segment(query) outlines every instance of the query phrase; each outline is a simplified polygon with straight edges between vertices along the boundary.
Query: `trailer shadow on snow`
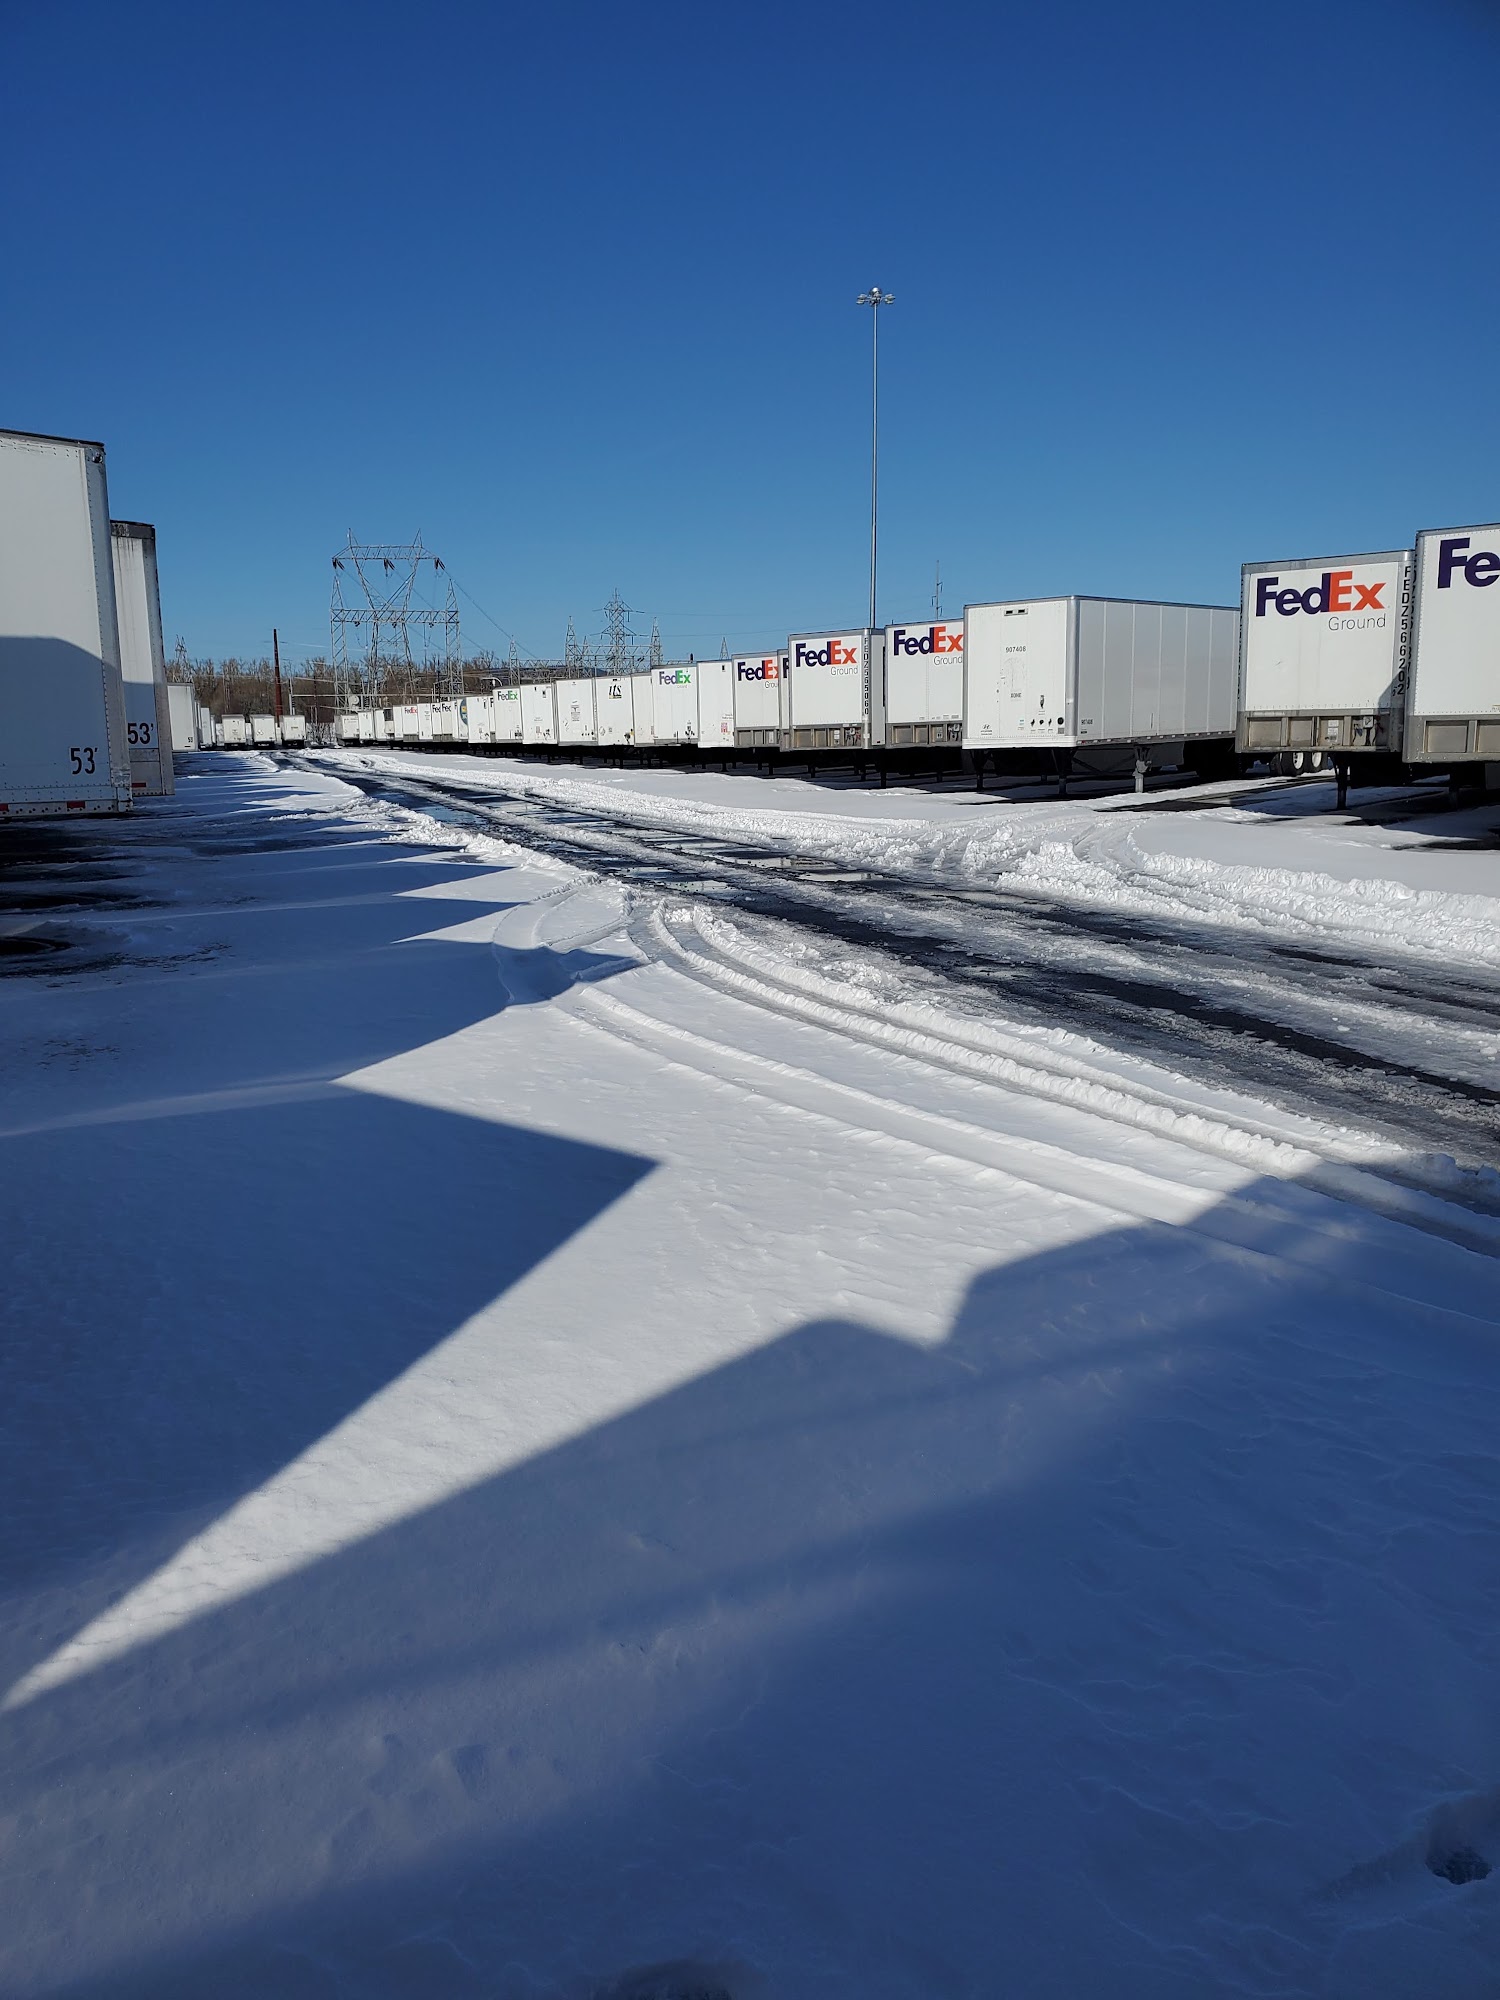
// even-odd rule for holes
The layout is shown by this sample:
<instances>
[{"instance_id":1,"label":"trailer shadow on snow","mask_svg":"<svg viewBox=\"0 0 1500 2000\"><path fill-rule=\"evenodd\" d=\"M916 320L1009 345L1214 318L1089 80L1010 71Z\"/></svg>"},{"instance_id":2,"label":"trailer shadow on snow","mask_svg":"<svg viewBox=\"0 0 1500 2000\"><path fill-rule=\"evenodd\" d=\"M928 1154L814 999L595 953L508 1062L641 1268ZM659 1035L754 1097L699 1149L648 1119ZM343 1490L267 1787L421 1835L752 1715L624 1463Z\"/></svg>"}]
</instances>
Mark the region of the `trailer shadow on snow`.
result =
<instances>
[{"instance_id":1,"label":"trailer shadow on snow","mask_svg":"<svg viewBox=\"0 0 1500 2000\"><path fill-rule=\"evenodd\" d=\"M1369 1253L1330 1237L1320 1276L1299 1278L1186 1231L1143 1224L989 1270L972 1285L944 1343L924 1348L858 1323L822 1319L0 1718L20 1812L66 1798L107 1855L146 1828L139 1911L100 1909L96 1975L45 1989L71 2000L380 1996L885 1994L1089 1992L1184 2000L1254 1979L1285 1993L1480 1993L1500 1923L1474 1862L1500 1864L1500 1733L1493 1702L1500 1502L1492 1455L1500 1376L1490 1330L1397 1301L1345 1300ZM494 1281L480 1255L470 1292Z\"/></svg>"}]
</instances>

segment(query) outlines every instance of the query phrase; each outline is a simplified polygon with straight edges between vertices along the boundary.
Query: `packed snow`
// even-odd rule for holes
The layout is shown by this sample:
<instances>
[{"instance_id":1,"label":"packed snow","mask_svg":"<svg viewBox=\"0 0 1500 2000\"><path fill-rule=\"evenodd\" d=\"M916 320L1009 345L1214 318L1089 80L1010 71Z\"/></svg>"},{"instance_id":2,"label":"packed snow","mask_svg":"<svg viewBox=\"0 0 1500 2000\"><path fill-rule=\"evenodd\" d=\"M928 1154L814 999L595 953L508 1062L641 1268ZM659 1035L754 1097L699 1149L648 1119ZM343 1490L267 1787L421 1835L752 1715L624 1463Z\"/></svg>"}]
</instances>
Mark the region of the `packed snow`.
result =
<instances>
[{"instance_id":1,"label":"packed snow","mask_svg":"<svg viewBox=\"0 0 1500 2000\"><path fill-rule=\"evenodd\" d=\"M670 2000L1081 1993L1115 1996L1492 1994L1500 1934L1500 1304L1496 1218L1393 1181L1388 1141L893 984L876 961L787 951L727 910L605 882L348 786L337 759L296 771L250 754L193 760L176 795L121 824L30 832L4 861L6 930L57 948L12 960L0 994L9 1183L3 1387L5 1877L0 1989L11 1995ZM1432 834L1292 819L1267 791L1219 814L1136 815L1114 804L858 793L702 773L596 774L474 760L473 782L512 786L948 879L1004 871L1035 893L1192 910L1230 935L1311 928L1486 967L1500 955L1500 853L1483 846L1495 810L1443 815Z\"/></svg>"},{"instance_id":2,"label":"packed snow","mask_svg":"<svg viewBox=\"0 0 1500 2000\"><path fill-rule=\"evenodd\" d=\"M972 791L831 790L791 776L762 779L707 770L620 771L421 751L329 753L330 764L429 775L482 788L502 783L508 791L681 829L712 828L861 866L912 874L1006 881L1048 898L1076 898L1145 914L1204 913L1223 925L1251 925L1487 964L1500 963L1500 803L1388 828L1329 813L1333 783L1287 789L1268 783L1239 787L1242 803L1211 813L1140 812L1140 800L1118 792L1050 802ZM1176 808L1223 787L1170 794Z\"/></svg>"}]
</instances>

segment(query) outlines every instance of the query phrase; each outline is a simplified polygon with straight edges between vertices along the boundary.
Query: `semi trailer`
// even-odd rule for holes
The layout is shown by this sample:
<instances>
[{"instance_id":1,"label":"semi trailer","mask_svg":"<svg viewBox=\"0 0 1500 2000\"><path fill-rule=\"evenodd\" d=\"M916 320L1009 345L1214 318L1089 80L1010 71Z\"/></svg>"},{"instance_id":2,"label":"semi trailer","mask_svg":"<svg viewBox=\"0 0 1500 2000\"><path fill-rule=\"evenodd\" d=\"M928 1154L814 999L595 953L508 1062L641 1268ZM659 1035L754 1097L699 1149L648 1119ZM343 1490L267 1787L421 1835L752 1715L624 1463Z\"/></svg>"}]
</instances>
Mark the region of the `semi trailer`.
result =
<instances>
[{"instance_id":1,"label":"semi trailer","mask_svg":"<svg viewBox=\"0 0 1500 2000\"><path fill-rule=\"evenodd\" d=\"M133 794L115 594L104 448L97 442L0 431L0 739L0 816L128 811Z\"/></svg>"}]
</instances>

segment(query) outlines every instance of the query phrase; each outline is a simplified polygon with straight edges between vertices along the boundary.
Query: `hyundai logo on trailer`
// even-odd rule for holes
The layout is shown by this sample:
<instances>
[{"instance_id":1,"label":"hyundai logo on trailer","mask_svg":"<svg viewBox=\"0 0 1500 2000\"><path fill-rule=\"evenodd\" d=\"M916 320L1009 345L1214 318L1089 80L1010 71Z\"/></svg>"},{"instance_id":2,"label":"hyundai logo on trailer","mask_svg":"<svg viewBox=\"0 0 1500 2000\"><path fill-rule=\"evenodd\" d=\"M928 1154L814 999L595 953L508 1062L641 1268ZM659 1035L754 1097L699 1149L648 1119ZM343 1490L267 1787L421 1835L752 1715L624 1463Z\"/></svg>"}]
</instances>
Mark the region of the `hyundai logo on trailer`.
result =
<instances>
[{"instance_id":1,"label":"hyundai logo on trailer","mask_svg":"<svg viewBox=\"0 0 1500 2000\"><path fill-rule=\"evenodd\" d=\"M1386 583L1355 583L1352 570L1323 571L1318 583L1301 592L1291 587L1281 588L1279 576L1268 575L1257 578L1255 617L1263 618L1272 604L1279 615L1289 617L1300 613L1320 614L1366 609L1385 610L1382 595Z\"/></svg>"},{"instance_id":2,"label":"hyundai logo on trailer","mask_svg":"<svg viewBox=\"0 0 1500 2000\"><path fill-rule=\"evenodd\" d=\"M1442 539L1439 544L1437 590L1451 589L1455 573L1460 573L1467 584L1476 588L1489 588L1500 576L1500 554L1485 549L1465 555L1471 546L1471 536L1455 536Z\"/></svg>"}]
</instances>

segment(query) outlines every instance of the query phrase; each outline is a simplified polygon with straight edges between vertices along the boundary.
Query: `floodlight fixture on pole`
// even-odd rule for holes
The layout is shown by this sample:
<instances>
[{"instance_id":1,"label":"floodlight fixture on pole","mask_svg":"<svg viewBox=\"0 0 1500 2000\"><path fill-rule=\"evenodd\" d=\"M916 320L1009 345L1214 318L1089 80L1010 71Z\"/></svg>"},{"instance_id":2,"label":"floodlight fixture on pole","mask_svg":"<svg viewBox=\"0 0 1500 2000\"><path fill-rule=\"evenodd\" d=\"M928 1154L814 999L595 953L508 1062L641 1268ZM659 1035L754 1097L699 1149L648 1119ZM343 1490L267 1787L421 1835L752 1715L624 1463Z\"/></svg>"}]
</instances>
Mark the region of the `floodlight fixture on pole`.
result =
<instances>
[{"instance_id":1,"label":"floodlight fixture on pole","mask_svg":"<svg viewBox=\"0 0 1500 2000\"><path fill-rule=\"evenodd\" d=\"M857 304L872 309L872 426L870 567L869 625L872 630L876 627L877 566L878 546L878 331L879 309L894 302L894 295L876 285L858 296Z\"/></svg>"}]
</instances>

